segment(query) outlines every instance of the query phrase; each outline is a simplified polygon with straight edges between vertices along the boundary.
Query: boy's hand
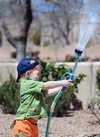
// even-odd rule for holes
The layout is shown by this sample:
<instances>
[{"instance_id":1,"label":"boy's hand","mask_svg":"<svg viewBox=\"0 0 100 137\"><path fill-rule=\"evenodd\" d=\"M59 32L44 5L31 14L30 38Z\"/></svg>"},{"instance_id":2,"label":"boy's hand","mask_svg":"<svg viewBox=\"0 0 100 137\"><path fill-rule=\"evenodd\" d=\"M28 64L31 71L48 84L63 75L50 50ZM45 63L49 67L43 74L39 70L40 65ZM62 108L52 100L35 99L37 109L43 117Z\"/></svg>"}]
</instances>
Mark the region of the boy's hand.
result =
<instances>
[{"instance_id":1,"label":"boy's hand","mask_svg":"<svg viewBox=\"0 0 100 137\"><path fill-rule=\"evenodd\" d=\"M68 89L71 85L72 80L71 82L71 80L67 80L67 87Z\"/></svg>"},{"instance_id":2,"label":"boy's hand","mask_svg":"<svg viewBox=\"0 0 100 137\"><path fill-rule=\"evenodd\" d=\"M68 89L71 85L71 82L73 81L69 80L63 80L64 84L63 82L64 86L66 86Z\"/></svg>"},{"instance_id":3,"label":"boy's hand","mask_svg":"<svg viewBox=\"0 0 100 137\"><path fill-rule=\"evenodd\" d=\"M66 80L63 82L65 82L62 90L66 90L71 86L71 82L73 81L70 80Z\"/></svg>"}]
</instances>

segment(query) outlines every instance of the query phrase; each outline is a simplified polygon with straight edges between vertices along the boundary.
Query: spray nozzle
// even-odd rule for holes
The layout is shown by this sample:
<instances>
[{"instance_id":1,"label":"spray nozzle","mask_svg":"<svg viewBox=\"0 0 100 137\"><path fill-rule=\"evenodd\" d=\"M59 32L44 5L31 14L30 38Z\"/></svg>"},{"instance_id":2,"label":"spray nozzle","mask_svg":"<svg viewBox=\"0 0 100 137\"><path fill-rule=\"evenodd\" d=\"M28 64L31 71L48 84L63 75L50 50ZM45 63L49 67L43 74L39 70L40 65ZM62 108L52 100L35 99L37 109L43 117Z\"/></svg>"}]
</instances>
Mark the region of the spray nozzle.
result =
<instances>
[{"instance_id":1,"label":"spray nozzle","mask_svg":"<svg viewBox=\"0 0 100 137\"><path fill-rule=\"evenodd\" d=\"M78 50L80 49L75 49L74 53L78 56L82 56L81 55L83 51Z\"/></svg>"}]
</instances>

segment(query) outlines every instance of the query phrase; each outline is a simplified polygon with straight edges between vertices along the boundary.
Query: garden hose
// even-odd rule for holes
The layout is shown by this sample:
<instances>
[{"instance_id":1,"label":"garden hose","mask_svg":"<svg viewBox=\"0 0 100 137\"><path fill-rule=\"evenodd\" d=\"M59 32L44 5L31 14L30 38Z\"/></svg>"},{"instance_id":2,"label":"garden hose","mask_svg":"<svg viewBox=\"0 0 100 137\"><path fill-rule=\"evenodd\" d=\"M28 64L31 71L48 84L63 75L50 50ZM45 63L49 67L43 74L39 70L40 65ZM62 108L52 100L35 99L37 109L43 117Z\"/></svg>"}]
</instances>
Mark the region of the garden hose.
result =
<instances>
[{"instance_id":1,"label":"garden hose","mask_svg":"<svg viewBox=\"0 0 100 137\"><path fill-rule=\"evenodd\" d=\"M51 105L51 106L48 118L47 124L45 137L48 137L49 133L50 124L53 112L54 112L54 107L55 109L56 104L63 92L63 91L67 89L66 87L62 87L62 89L58 92L53 101ZM67 76L67 79L72 81L74 78L74 74L78 64L79 59L82 53L82 51L80 51L77 49L75 49L75 53L77 57L75 63L74 67L73 68L71 74L70 72L66 72L62 75L61 80L65 79Z\"/></svg>"}]
</instances>

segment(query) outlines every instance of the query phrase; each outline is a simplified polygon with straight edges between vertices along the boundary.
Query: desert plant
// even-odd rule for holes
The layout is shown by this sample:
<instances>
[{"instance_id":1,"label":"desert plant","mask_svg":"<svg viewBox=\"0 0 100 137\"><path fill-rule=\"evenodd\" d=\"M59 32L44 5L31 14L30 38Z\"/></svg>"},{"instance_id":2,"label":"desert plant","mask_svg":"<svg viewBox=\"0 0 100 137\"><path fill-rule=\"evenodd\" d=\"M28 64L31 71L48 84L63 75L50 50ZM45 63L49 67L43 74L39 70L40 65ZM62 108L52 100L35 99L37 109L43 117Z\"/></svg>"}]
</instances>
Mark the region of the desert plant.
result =
<instances>
[{"instance_id":1,"label":"desert plant","mask_svg":"<svg viewBox=\"0 0 100 137\"><path fill-rule=\"evenodd\" d=\"M98 95L100 98L100 70L97 70L96 78L96 82L98 90Z\"/></svg>"},{"instance_id":2,"label":"desert plant","mask_svg":"<svg viewBox=\"0 0 100 137\"><path fill-rule=\"evenodd\" d=\"M98 121L97 121L100 125L100 99L96 98L92 98L94 99L91 99L90 103L88 105L88 109L90 109L90 110L95 117L96 117Z\"/></svg>"},{"instance_id":3,"label":"desert plant","mask_svg":"<svg viewBox=\"0 0 100 137\"><path fill-rule=\"evenodd\" d=\"M50 45L50 41L48 39L46 42L45 40L43 46L46 47L48 47Z\"/></svg>"},{"instance_id":4,"label":"desert plant","mask_svg":"<svg viewBox=\"0 0 100 137\"><path fill-rule=\"evenodd\" d=\"M66 55L65 60L65 62L75 62L76 58L76 56Z\"/></svg>"},{"instance_id":5,"label":"desert plant","mask_svg":"<svg viewBox=\"0 0 100 137\"><path fill-rule=\"evenodd\" d=\"M33 43L37 45L38 46L40 46L41 38L40 32L36 31L38 32L35 32L32 38Z\"/></svg>"},{"instance_id":6,"label":"desert plant","mask_svg":"<svg viewBox=\"0 0 100 137\"><path fill-rule=\"evenodd\" d=\"M99 123L100 123L100 70L97 70L96 77L97 93L98 97L91 99L91 100L88 105L88 107L91 111L93 115L97 118Z\"/></svg>"},{"instance_id":7,"label":"desert plant","mask_svg":"<svg viewBox=\"0 0 100 137\"><path fill-rule=\"evenodd\" d=\"M37 51L34 51L34 52L30 50L31 51L27 52L27 56L30 57L32 57L38 60L39 60L39 53L41 52Z\"/></svg>"},{"instance_id":8,"label":"desert plant","mask_svg":"<svg viewBox=\"0 0 100 137\"><path fill-rule=\"evenodd\" d=\"M19 105L19 87L16 83L15 80L11 74L10 76L10 80L6 81L1 87L0 85L0 103L2 106L3 112L5 113L9 113L14 114L16 111Z\"/></svg>"}]
</instances>

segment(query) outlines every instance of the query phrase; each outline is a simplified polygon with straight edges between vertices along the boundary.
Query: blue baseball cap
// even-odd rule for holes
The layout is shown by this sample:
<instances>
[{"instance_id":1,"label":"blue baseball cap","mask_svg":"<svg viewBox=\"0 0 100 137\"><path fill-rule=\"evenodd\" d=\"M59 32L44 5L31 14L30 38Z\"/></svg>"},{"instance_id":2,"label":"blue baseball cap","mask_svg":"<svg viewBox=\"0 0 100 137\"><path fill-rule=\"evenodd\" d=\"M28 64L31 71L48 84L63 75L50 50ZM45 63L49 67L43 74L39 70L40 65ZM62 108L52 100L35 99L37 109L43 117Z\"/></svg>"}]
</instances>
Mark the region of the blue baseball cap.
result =
<instances>
[{"instance_id":1,"label":"blue baseball cap","mask_svg":"<svg viewBox=\"0 0 100 137\"><path fill-rule=\"evenodd\" d=\"M38 65L39 65L39 63L36 59L32 58L23 58L19 63L17 66L17 68L18 76L16 81L19 82L20 76L27 71L33 68Z\"/></svg>"}]
</instances>

